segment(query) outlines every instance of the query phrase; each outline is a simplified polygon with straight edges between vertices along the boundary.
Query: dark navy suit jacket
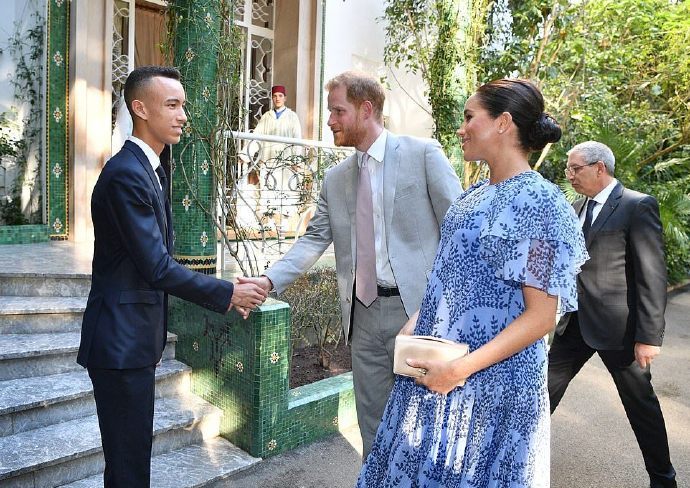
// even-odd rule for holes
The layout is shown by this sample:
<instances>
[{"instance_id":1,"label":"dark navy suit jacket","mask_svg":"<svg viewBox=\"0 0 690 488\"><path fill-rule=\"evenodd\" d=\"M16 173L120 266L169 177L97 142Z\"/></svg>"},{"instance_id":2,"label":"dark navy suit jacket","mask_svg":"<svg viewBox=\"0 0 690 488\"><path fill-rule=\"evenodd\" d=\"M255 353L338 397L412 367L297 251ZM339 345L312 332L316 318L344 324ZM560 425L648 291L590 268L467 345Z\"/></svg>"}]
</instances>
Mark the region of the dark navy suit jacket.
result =
<instances>
[{"instance_id":1,"label":"dark navy suit jacket","mask_svg":"<svg viewBox=\"0 0 690 488\"><path fill-rule=\"evenodd\" d=\"M91 289L83 319L80 346L77 360L80 365L91 368L121 369L138 368L154 365L160 360L166 342L167 328L167 293L174 295L220 313L227 312L233 290L232 283L194 272L176 262L172 257L172 231L170 206L165 204L165 198L151 165L141 148L128 140L122 149L107 162L95 186L92 197L92 216L95 238Z\"/></svg>"}]
</instances>

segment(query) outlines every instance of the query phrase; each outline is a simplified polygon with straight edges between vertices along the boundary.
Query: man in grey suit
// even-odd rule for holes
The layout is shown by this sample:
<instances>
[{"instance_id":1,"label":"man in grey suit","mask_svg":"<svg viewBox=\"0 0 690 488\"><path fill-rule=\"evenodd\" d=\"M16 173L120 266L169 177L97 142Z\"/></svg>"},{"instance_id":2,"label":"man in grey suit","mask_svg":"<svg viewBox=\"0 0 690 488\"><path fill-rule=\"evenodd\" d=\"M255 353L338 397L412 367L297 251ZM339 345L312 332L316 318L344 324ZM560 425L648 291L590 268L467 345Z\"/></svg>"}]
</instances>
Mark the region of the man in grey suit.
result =
<instances>
[{"instance_id":1,"label":"man in grey suit","mask_svg":"<svg viewBox=\"0 0 690 488\"><path fill-rule=\"evenodd\" d=\"M574 207L580 218L590 259L583 266L578 279L578 311L564 316L558 324L549 355L548 384L552 414L562 398L569 383L594 352L598 353L613 379L642 453L652 488L676 487L675 472L670 460L667 434L661 408L651 383L650 365L660 351L665 327L664 315L666 303L666 274L661 225L657 201L653 197L624 188L614 177L615 158L610 148L598 142L589 141L576 145L568 154L567 177L576 191L586 197L575 202Z\"/></svg>"},{"instance_id":2,"label":"man in grey suit","mask_svg":"<svg viewBox=\"0 0 690 488\"><path fill-rule=\"evenodd\" d=\"M385 97L384 89L372 76L346 71L327 83L329 116L328 123L337 146L354 146L357 152L326 172L316 211L305 233L286 254L259 278L252 278L267 290L274 289L279 293L312 266L332 242L334 246L344 334L351 344L353 373L358 420L363 442L363 458L368 455L394 380L392 361L395 337L408 319L420 306L438 246L441 222L448 208L461 192L460 183L437 141L396 135L384 130L382 113Z\"/></svg>"}]
</instances>

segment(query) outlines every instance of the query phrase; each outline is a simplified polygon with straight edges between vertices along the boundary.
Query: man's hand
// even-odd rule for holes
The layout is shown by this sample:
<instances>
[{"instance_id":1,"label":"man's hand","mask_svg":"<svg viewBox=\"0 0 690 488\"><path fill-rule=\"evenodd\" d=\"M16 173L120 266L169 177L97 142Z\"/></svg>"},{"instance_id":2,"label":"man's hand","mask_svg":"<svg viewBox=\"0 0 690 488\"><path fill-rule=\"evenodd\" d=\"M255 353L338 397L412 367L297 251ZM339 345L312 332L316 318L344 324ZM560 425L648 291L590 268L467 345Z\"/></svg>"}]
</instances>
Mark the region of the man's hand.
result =
<instances>
[{"instance_id":1,"label":"man's hand","mask_svg":"<svg viewBox=\"0 0 690 488\"><path fill-rule=\"evenodd\" d=\"M229 309L235 307L240 314L246 319L248 316L251 310L264 302L268 294L268 292L258 285L254 283L243 283L238 280L238 282L234 284L234 288Z\"/></svg>"},{"instance_id":2,"label":"man's hand","mask_svg":"<svg viewBox=\"0 0 690 488\"><path fill-rule=\"evenodd\" d=\"M653 360L660 352L661 348L657 346L650 345L637 342L639 343L635 343L634 349L635 359L638 364L644 370L647 366L651 366Z\"/></svg>"},{"instance_id":3,"label":"man's hand","mask_svg":"<svg viewBox=\"0 0 690 488\"><path fill-rule=\"evenodd\" d=\"M265 276L260 276L258 277L238 277L238 283L243 284L255 284L265 291L266 295L273 289L273 285L269 278Z\"/></svg>"}]
</instances>

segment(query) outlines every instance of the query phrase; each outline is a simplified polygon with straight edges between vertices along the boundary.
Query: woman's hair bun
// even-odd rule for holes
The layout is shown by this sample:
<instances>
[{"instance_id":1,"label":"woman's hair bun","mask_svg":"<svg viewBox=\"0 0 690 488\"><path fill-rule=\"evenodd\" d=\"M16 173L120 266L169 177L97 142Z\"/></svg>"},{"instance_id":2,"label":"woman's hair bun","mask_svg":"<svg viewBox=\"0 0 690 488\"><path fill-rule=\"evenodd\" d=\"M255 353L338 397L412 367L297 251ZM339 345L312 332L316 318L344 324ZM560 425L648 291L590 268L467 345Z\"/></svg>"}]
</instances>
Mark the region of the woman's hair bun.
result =
<instances>
[{"instance_id":1,"label":"woman's hair bun","mask_svg":"<svg viewBox=\"0 0 690 488\"><path fill-rule=\"evenodd\" d=\"M541 150L545 147L547 143L553 143L559 141L562 135L561 129L557 122L548 114L544 112L542 112L535 122L534 126L529 135L529 148L536 151Z\"/></svg>"}]
</instances>

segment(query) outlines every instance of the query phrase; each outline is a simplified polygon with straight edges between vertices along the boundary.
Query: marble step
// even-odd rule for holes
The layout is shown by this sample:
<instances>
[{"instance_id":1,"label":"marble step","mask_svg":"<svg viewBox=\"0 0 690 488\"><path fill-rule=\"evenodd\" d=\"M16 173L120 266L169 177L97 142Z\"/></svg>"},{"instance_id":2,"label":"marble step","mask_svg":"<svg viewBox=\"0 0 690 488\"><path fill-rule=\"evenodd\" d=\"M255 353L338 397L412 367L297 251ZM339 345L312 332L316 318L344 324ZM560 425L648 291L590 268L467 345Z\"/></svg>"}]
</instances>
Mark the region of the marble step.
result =
<instances>
[{"instance_id":1,"label":"marble step","mask_svg":"<svg viewBox=\"0 0 690 488\"><path fill-rule=\"evenodd\" d=\"M93 415L0 438L0 485L4 488L30 486L37 488L58 486L102 473L104 466L97 417ZM218 436L222 411L193 395L157 398L155 408L153 455L159 455Z\"/></svg>"},{"instance_id":2,"label":"marble step","mask_svg":"<svg viewBox=\"0 0 690 488\"><path fill-rule=\"evenodd\" d=\"M19 378L25 378L63 373L83 369L76 362L76 358L80 340L80 332L62 332L60 333L36 334L0 334L0 381L4 381ZM169 333L166 347L163 353L163 359L174 359L176 335Z\"/></svg>"},{"instance_id":3,"label":"marble step","mask_svg":"<svg viewBox=\"0 0 690 488\"><path fill-rule=\"evenodd\" d=\"M9 380L0 382L0 436L7 436L57 423L96 414L91 382L85 368L77 371L52 375ZM175 360L166 360L156 370L156 397L180 395L190 390L191 368Z\"/></svg>"},{"instance_id":4,"label":"marble step","mask_svg":"<svg viewBox=\"0 0 690 488\"><path fill-rule=\"evenodd\" d=\"M221 437L217 437L173 451L153 457L151 463L151 486L158 488L192 488L203 487L222 480L257 463L261 460L251 456ZM61 488L103 488L103 475L100 473L94 476L65 485Z\"/></svg>"},{"instance_id":5,"label":"marble step","mask_svg":"<svg viewBox=\"0 0 690 488\"><path fill-rule=\"evenodd\" d=\"M57 332L70 332L79 331L81 327L82 317L86 306L87 298L74 296L66 297L4 296L0 296L0 334L23 334Z\"/></svg>"},{"instance_id":6,"label":"marble step","mask_svg":"<svg viewBox=\"0 0 690 488\"><path fill-rule=\"evenodd\" d=\"M88 296L90 290L91 280L90 274L78 273L69 274L55 273L0 273L0 295L5 296L42 296L46 297L50 296L57 297Z\"/></svg>"}]
</instances>

